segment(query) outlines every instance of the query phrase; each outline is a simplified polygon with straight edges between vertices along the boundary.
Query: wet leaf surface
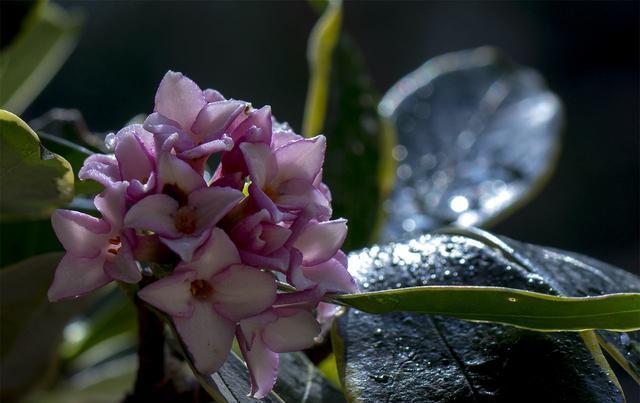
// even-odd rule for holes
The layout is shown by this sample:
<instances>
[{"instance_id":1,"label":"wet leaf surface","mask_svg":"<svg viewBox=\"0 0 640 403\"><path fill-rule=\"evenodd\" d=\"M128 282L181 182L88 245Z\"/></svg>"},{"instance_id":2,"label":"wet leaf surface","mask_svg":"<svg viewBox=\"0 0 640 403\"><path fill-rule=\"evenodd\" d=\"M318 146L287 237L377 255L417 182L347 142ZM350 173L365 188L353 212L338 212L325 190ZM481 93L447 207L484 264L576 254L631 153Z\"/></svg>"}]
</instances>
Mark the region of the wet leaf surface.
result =
<instances>
[{"instance_id":1,"label":"wet leaf surface","mask_svg":"<svg viewBox=\"0 0 640 403\"><path fill-rule=\"evenodd\" d=\"M542 78L534 70L515 65L493 48L480 48L435 57L401 80L387 92L380 104L380 112L395 124L399 143L392 155L398 162L395 187L385 209L388 217L382 238L383 242L408 239L445 225L480 226L496 220L530 197L541 187L552 168L558 153L562 113L560 101L546 86Z\"/></svg>"},{"instance_id":2,"label":"wet leaf surface","mask_svg":"<svg viewBox=\"0 0 640 403\"><path fill-rule=\"evenodd\" d=\"M349 397L357 401L424 402L521 401L525 398L531 401L623 402L622 393L609 376L609 369L600 366L578 333L539 333L501 325L472 323L446 317L406 313L371 315L351 309L337 321L334 331L334 342L340 370ZM429 235L404 243L376 246L351 254L349 266L362 290L370 291L424 285L463 285L502 286L556 295L578 295L577 289L564 282L562 273L585 261L573 255L562 258L563 269L545 261L518 258L525 252L540 259L550 254L549 249L514 242L514 254L496 244L505 241L482 232L474 233L458 229L453 231L466 236L451 234ZM579 291L591 296L615 290L617 283L609 284L606 292L593 282L593 288ZM607 276L628 276L618 269L606 268ZM600 269L601 263L588 259L589 268L596 274Z\"/></svg>"}]
</instances>

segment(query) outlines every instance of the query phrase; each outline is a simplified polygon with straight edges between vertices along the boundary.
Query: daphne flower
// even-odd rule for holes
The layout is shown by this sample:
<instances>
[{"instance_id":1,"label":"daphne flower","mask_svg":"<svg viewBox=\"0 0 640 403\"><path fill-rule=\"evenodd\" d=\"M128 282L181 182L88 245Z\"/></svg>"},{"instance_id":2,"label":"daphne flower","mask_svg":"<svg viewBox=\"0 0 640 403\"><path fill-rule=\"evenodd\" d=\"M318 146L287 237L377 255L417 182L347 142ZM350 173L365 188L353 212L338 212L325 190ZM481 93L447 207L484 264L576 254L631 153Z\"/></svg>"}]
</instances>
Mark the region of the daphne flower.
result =
<instances>
[{"instance_id":1,"label":"daphne flower","mask_svg":"<svg viewBox=\"0 0 640 403\"><path fill-rule=\"evenodd\" d=\"M251 391L250 396L259 399L266 397L271 390L277 378L279 359L278 353L298 351L311 347L321 330L319 325L308 310L296 308L283 307L270 309L254 317L241 321L236 333L241 351L250 373L251 383Z\"/></svg>"},{"instance_id":2,"label":"daphne flower","mask_svg":"<svg viewBox=\"0 0 640 403\"><path fill-rule=\"evenodd\" d=\"M260 143L243 143L239 145L252 183L249 188L249 193L258 208L263 208L269 211L275 221L296 219L296 214L312 205L317 207L321 217L328 217L331 211L328 201L324 195L315 185L316 178L320 175L323 162L326 143L324 136L318 136L313 138L291 141L273 150L268 145Z\"/></svg>"},{"instance_id":3,"label":"daphne flower","mask_svg":"<svg viewBox=\"0 0 640 403\"><path fill-rule=\"evenodd\" d=\"M80 212L60 209L55 211L52 217L52 223L55 233L67 252L58 265L53 282L48 291L48 296L51 301L80 296L101 287L114 279L134 284L142 278L134 259L128 235L122 231L122 219L124 212L124 193L128 185L128 182L120 182L96 197L95 202L97 208L103 215L103 219L96 218Z\"/></svg>"},{"instance_id":4,"label":"daphne flower","mask_svg":"<svg viewBox=\"0 0 640 403\"><path fill-rule=\"evenodd\" d=\"M78 175L81 180L94 180L106 187L110 187L121 180L129 183L126 193L127 199L134 202L154 191L157 182L156 163L156 151L152 134L143 129L142 125L130 125L120 130L117 134L110 134L105 141L110 148L114 151L114 155L94 154L86 159Z\"/></svg>"},{"instance_id":5,"label":"daphne flower","mask_svg":"<svg viewBox=\"0 0 640 403\"><path fill-rule=\"evenodd\" d=\"M276 300L276 285L274 276L251 267L241 265L240 257L233 243L222 230L215 228L206 244L201 247L192 262L179 264L171 275L155 282L141 290L138 294L140 298L170 315L181 337L194 360L194 364L199 371L206 374L214 373L224 362L229 353L237 322L265 310Z\"/></svg>"},{"instance_id":6,"label":"daphne flower","mask_svg":"<svg viewBox=\"0 0 640 403\"><path fill-rule=\"evenodd\" d=\"M174 133L179 133L179 138L175 144L177 155L181 158L187 160L201 159L195 168L200 172L204 166L203 162L210 155L217 152L232 149L233 143L225 133L235 121L246 117L243 113L248 107L247 102L232 100L226 100L218 93L212 90L202 91L197 84L180 73L168 71L162 80L156 94L154 113L148 116L144 124L146 129L156 134L161 142L168 136Z\"/></svg>"},{"instance_id":7,"label":"daphne flower","mask_svg":"<svg viewBox=\"0 0 640 403\"><path fill-rule=\"evenodd\" d=\"M285 248L285 244L289 239L292 232L290 229L281 224L279 225L272 221L271 216L267 210L264 209L249 215L234 226L230 232L230 236L234 241L240 251L240 254L244 262L251 265L285 272L289 268L290 254L288 248Z\"/></svg>"}]
</instances>

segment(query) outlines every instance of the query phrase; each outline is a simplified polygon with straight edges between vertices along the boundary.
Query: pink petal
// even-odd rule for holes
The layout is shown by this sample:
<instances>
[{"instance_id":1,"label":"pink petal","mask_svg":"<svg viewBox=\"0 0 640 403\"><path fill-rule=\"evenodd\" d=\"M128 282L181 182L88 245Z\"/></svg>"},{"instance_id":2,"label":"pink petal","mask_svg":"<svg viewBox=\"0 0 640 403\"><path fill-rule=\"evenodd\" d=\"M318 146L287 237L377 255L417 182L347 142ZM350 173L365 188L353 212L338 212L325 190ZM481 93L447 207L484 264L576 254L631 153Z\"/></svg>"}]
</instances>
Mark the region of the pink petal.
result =
<instances>
[{"instance_id":1,"label":"pink petal","mask_svg":"<svg viewBox=\"0 0 640 403\"><path fill-rule=\"evenodd\" d=\"M271 198L267 195L264 192L260 187L252 183L249 187L249 192L251 199L253 203L257 209L264 209L270 213L272 222L278 222L282 221L282 214L277 207Z\"/></svg>"},{"instance_id":2,"label":"pink petal","mask_svg":"<svg viewBox=\"0 0 640 403\"><path fill-rule=\"evenodd\" d=\"M108 187L94 198L94 203L99 212L101 213L106 221L112 225L111 232L118 231L122 227L125 210L125 193L129 185L127 181L123 182L116 182L113 186Z\"/></svg>"},{"instance_id":3,"label":"pink petal","mask_svg":"<svg viewBox=\"0 0 640 403\"><path fill-rule=\"evenodd\" d=\"M225 361L231 349L235 328L235 324L216 312L209 303L197 301L193 303L193 314L189 317L173 317L174 324L193 359L196 369L203 374L210 374L218 370Z\"/></svg>"},{"instance_id":4,"label":"pink petal","mask_svg":"<svg viewBox=\"0 0 640 403\"><path fill-rule=\"evenodd\" d=\"M262 232L260 238L266 242L264 247L261 252L266 255L270 254L281 248L287 241L291 234L291 230L282 226L273 224L264 223L262 226Z\"/></svg>"},{"instance_id":5,"label":"pink petal","mask_svg":"<svg viewBox=\"0 0 640 403\"><path fill-rule=\"evenodd\" d=\"M138 292L138 296L143 300L173 317L191 317L194 311L194 300L190 290L192 281L196 280L197 274L193 271L188 271L184 271L176 272L152 283Z\"/></svg>"},{"instance_id":6,"label":"pink petal","mask_svg":"<svg viewBox=\"0 0 640 403\"><path fill-rule=\"evenodd\" d=\"M334 317L341 311L341 306L320 302L317 307L316 319L320 323L321 329L321 333L315 338L321 342L330 330Z\"/></svg>"},{"instance_id":7,"label":"pink petal","mask_svg":"<svg viewBox=\"0 0 640 403\"><path fill-rule=\"evenodd\" d=\"M108 241L111 226L105 221L80 212L75 211L58 209L52 215L51 219L53 228L59 240L67 251L78 257L94 258L99 254Z\"/></svg>"},{"instance_id":8,"label":"pink petal","mask_svg":"<svg viewBox=\"0 0 640 403\"><path fill-rule=\"evenodd\" d=\"M235 321L252 316L261 312L268 308L276 299L276 286L275 277L271 274L264 272L252 267L240 265L235 265L215 276L210 280L214 288L213 295L213 300L216 305L216 309L230 319Z\"/></svg>"},{"instance_id":9,"label":"pink petal","mask_svg":"<svg viewBox=\"0 0 640 403\"><path fill-rule=\"evenodd\" d=\"M174 133L181 131L180 123L170 119L163 115L157 112L154 112L147 116L143 124L144 129L155 134L162 134L166 135Z\"/></svg>"},{"instance_id":10,"label":"pink petal","mask_svg":"<svg viewBox=\"0 0 640 403\"><path fill-rule=\"evenodd\" d=\"M151 172L147 181L148 182L143 183L136 179L131 180L127 189L126 193L128 197L131 201L136 202L141 199L145 197L149 193L153 192L156 186L157 179L157 175L155 172Z\"/></svg>"},{"instance_id":11,"label":"pink petal","mask_svg":"<svg viewBox=\"0 0 640 403\"><path fill-rule=\"evenodd\" d=\"M249 350L240 329L237 334L242 354L248 368L251 380L251 392L249 396L257 399L261 399L269 395L276 381L277 377L279 362L279 355L269 350L259 336L253 339Z\"/></svg>"},{"instance_id":12,"label":"pink petal","mask_svg":"<svg viewBox=\"0 0 640 403\"><path fill-rule=\"evenodd\" d=\"M225 215L239 203L245 197L241 191L228 187L209 187L195 191L189 195L189 207L195 208L196 220L196 229L202 229L209 228L213 226Z\"/></svg>"},{"instance_id":13,"label":"pink petal","mask_svg":"<svg viewBox=\"0 0 640 403\"><path fill-rule=\"evenodd\" d=\"M225 100L224 96L218 91L214 89L205 89L203 92L206 102L211 103L209 102L213 102L224 101Z\"/></svg>"},{"instance_id":14,"label":"pink petal","mask_svg":"<svg viewBox=\"0 0 640 403\"><path fill-rule=\"evenodd\" d=\"M290 257L289 253L284 247L267 256L243 250L240 251L240 255L243 263L258 268L274 270L282 272L286 272L288 268Z\"/></svg>"},{"instance_id":15,"label":"pink petal","mask_svg":"<svg viewBox=\"0 0 640 403\"><path fill-rule=\"evenodd\" d=\"M69 253L64 255L57 267L53 281L48 291L48 297L50 301L57 301L63 299L81 296L103 286L112 280L103 270L103 266L105 259L104 254L94 258L84 258L76 257Z\"/></svg>"},{"instance_id":16,"label":"pink petal","mask_svg":"<svg viewBox=\"0 0 640 403\"><path fill-rule=\"evenodd\" d=\"M122 245L112 262L105 262L104 270L112 279L129 283L138 283L142 278L138 265L134 258L131 248L126 240L122 239Z\"/></svg>"},{"instance_id":17,"label":"pink petal","mask_svg":"<svg viewBox=\"0 0 640 403\"><path fill-rule=\"evenodd\" d=\"M200 111L194 123L191 128L192 132L198 135L203 139L218 138L224 133L231 124L245 108L247 104L241 101L229 100L209 103Z\"/></svg>"},{"instance_id":18,"label":"pink petal","mask_svg":"<svg viewBox=\"0 0 640 403\"><path fill-rule=\"evenodd\" d=\"M196 83L178 72L168 71L163 78L156 93L155 102L155 111L160 113L166 117L179 123L183 129L189 129L195 120L197 115L206 103L203 93Z\"/></svg>"},{"instance_id":19,"label":"pink petal","mask_svg":"<svg viewBox=\"0 0 640 403\"><path fill-rule=\"evenodd\" d=\"M258 129L257 136L252 137L252 142L260 142L268 145L271 143L272 129L272 123L271 108L265 105L262 109L251 111L248 117L239 125L229 133L230 136L237 144L240 139L247 137L251 132L251 128L254 127Z\"/></svg>"},{"instance_id":20,"label":"pink petal","mask_svg":"<svg viewBox=\"0 0 640 403\"><path fill-rule=\"evenodd\" d=\"M315 178L322 167L326 146L326 140L324 136L317 136L310 139L305 139L289 143L275 150L275 156L278 166L278 182L285 181L291 179L304 179L311 183Z\"/></svg>"},{"instance_id":21,"label":"pink petal","mask_svg":"<svg viewBox=\"0 0 640 403\"><path fill-rule=\"evenodd\" d=\"M291 130L276 131L274 129L272 141L272 148L276 149L290 142L303 139L303 137L295 133Z\"/></svg>"},{"instance_id":22,"label":"pink petal","mask_svg":"<svg viewBox=\"0 0 640 403\"><path fill-rule=\"evenodd\" d=\"M305 310L281 309L276 309L279 316L277 320L265 326L262 335L264 341L270 350L280 353L297 351L305 349L313 346L315 337L319 334L321 330L319 325L311 313Z\"/></svg>"},{"instance_id":23,"label":"pink petal","mask_svg":"<svg viewBox=\"0 0 640 403\"><path fill-rule=\"evenodd\" d=\"M98 154L94 154L86 158L81 169L79 170L78 175L79 179L84 180L93 180L101 184L106 187L111 185L116 182L121 180L120 172L117 161L115 156L111 155Z\"/></svg>"},{"instance_id":24,"label":"pink petal","mask_svg":"<svg viewBox=\"0 0 640 403\"><path fill-rule=\"evenodd\" d=\"M179 255L184 262L190 262L193 258L195 252L209 237L210 233L209 229L192 236L183 235L176 238L159 237L161 241L174 252Z\"/></svg>"},{"instance_id":25,"label":"pink petal","mask_svg":"<svg viewBox=\"0 0 640 403\"><path fill-rule=\"evenodd\" d=\"M166 236L174 238L182 235L175 227L174 218L173 216L178 208L178 202L170 196L163 194L155 194L146 197L135 204L131 207L125 216L124 221L124 226L130 228L151 230L162 236Z\"/></svg>"},{"instance_id":26,"label":"pink petal","mask_svg":"<svg viewBox=\"0 0 640 403\"><path fill-rule=\"evenodd\" d=\"M240 257L234 244L224 231L219 228L213 228L210 236L206 243L199 248L194 259L191 263L179 265L177 269L189 268L197 271L199 278L208 279L217 273L227 268L232 265L240 263Z\"/></svg>"},{"instance_id":27,"label":"pink petal","mask_svg":"<svg viewBox=\"0 0 640 403\"><path fill-rule=\"evenodd\" d=\"M195 147L189 149L178 154L180 158L189 159L194 159L203 157L211 155L219 152L232 150L233 146L233 141L229 136L223 135L222 139L213 140L199 145Z\"/></svg>"},{"instance_id":28,"label":"pink petal","mask_svg":"<svg viewBox=\"0 0 640 403\"><path fill-rule=\"evenodd\" d=\"M241 237L246 236L246 234L250 233L263 221L270 220L270 215L267 210L262 209L257 212L253 214L249 215L236 224L230 232L230 236L235 239L241 242Z\"/></svg>"},{"instance_id":29,"label":"pink petal","mask_svg":"<svg viewBox=\"0 0 640 403\"><path fill-rule=\"evenodd\" d=\"M324 290L327 292L353 292L357 291L357 286L354 280L347 270L346 266L337 259L333 258L314 266L303 267L302 269L305 277L317 284Z\"/></svg>"},{"instance_id":30,"label":"pink petal","mask_svg":"<svg viewBox=\"0 0 640 403\"><path fill-rule=\"evenodd\" d=\"M239 146L244 157L252 182L256 184L258 187L262 188L272 180L276 173L277 169L276 162L272 152L268 145L260 143L241 143Z\"/></svg>"},{"instance_id":31,"label":"pink petal","mask_svg":"<svg viewBox=\"0 0 640 403\"><path fill-rule=\"evenodd\" d=\"M204 188L206 185L204 178L193 169L189 164L168 152L163 152L159 158L159 163L158 172L160 189L163 189L165 185L172 185L176 186L186 194L188 194L197 189Z\"/></svg>"},{"instance_id":32,"label":"pink petal","mask_svg":"<svg viewBox=\"0 0 640 403\"><path fill-rule=\"evenodd\" d=\"M338 250L343 244L347 234L347 227L345 218L331 221L319 222L313 220L306 226L294 243L293 246L302 252L303 256L303 265L309 266L318 264L327 260L334 256Z\"/></svg>"},{"instance_id":33,"label":"pink petal","mask_svg":"<svg viewBox=\"0 0 640 403\"><path fill-rule=\"evenodd\" d=\"M146 149L139 139L136 132L144 129L139 125L132 125L124 128L117 133L117 142L114 152L117 159L122 178L125 180L137 179L146 182L154 168L150 160Z\"/></svg>"}]
</instances>

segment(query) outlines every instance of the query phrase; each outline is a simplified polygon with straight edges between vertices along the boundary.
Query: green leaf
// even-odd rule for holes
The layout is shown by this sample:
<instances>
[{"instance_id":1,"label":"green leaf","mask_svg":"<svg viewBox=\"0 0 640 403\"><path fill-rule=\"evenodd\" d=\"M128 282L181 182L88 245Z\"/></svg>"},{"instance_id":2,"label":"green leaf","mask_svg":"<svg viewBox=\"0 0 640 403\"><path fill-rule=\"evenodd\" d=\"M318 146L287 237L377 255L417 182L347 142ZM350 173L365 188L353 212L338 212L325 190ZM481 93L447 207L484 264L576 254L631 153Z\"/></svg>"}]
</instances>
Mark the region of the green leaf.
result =
<instances>
[{"instance_id":1,"label":"green leaf","mask_svg":"<svg viewBox=\"0 0 640 403\"><path fill-rule=\"evenodd\" d=\"M524 393L530 401L622 402L624 398L610 369L603 360L590 332L541 332L497 324L471 322L446 316L406 312L393 312L375 315L348 308L346 313L337 320L333 333L333 343L344 388L350 399L368 402L391 401L521 401ZM615 292L640 292L640 281L637 277L584 257L537 246L520 244L476 230L451 229L446 233L429 235L403 243L375 246L350 255L349 268L363 292L371 292L421 286L460 286L500 287L558 296L595 296ZM460 306L463 314L476 311L491 300L483 297ZM437 311L451 295L443 294L440 301L434 299L425 310ZM564 279L572 273L576 277L585 276L584 281L572 283ZM596 276L600 281L591 281L591 289L581 287ZM523 298L519 292L509 298ZM616 282L623 278L627 280L624 285ZM631 309L640 309L636 301ZM609 283L604 290L600 283Z\"/></svg>"},{"instance_id":2,"label":"green leaf","mask_svg":"<svg viewBox=\"0 0 640 403\"><path fill-rule=\"evenodd\" d=\"M473 321L505 324L531 330L546 331L580 331L601 329L619 331L640 330L640 293L626 293L587 297L564 297L502 287L456 286L422 286L346 295L336 295L333 299L343 304L370 313L379 314L393 312L414 312L448 316Z\"/></svg>"},{"instance_id":3,"label":"green leaf","mask_svg":"<svg viewBox=\"0 0 640 403\"><path fill-rule=\"evenodd\" d=\"M82 167L85 159L94 153L92 151L80 145L60 137L40 131L38 134L42 142L47 149L63 157L70 163L75 174L74 182L75 194L91 196L97 194L102 190L102 186L97 182L90 180L81 181L77 176L78 172Z\"/></svg>"},{"instance_id":4,"label":"green leaf","mask_svg":"<svg viewBox=\"0 0 640 403\"><path fill-rule=\"evenodd\" d=\"M323 176L332 191L334 216L349 218L349 234L343 247L347 250L364 246L377 238L382 218L382 204L393 182L393 164L390 151L395 143L393 130L390 124L379 116L377 109L378 97L366 72L361 54L354 44L344 33L340 33L341 1L331 1L326 3L322 16L314 28L309 41L308 54L311 75L307 97L303 133L308 136L324 133L328 140Z\"/></svg>"},{"instance_id":5,"label":"green leaf","mask_svg":"<svg viewBox=\"0 0 640 403\"><path fill-rule=\"evenodd\" d=\"M0 107L10 110L18 114L22 113L56 73L70 54L75 46L81 25L81 18L77 15L72 15L59 6L48 3L36 8L33 18L23 27L23 31L9 47L0 53L0 81L4 84L0 96Z\"/></svg>"},{"instance_id":6,"label":"green leaf","mask_svg":"<svg viewBox=\"0 0 640 403\"><path fill-rule=\"evenodd\" d=\"M54 208L61 206L72 199L74 182L72 169L68 161L44 148L40 142L38 137L25 122L15 115L0 109L0 183L3 193L0 203L0 216L1 220L36 219L49 216Z\"/></svg>"},{"instance_id":7,"label":"green leaf","mask_svg":"<svg viewBox=\"0 0 640 403\"><path fill-rule=\"evenodd\" d=\"M329 0L323 13L311 32L308 43L307 54L310 72L310 77L305 108L303 127L303 134L309 138L320 133L323 127L326 113L333 51L339 39L342 17L342 0Z\"/></svg>"},{"instance_id":8,"label":"green leaf","mask_svg":"<svg viewBox=\"0 0 640 403\"><path fill-rule=\"evenodd\" d=\"M535 195L550 176L559 153L559 144L563 115L560 101L547 87L540 75L532 69L516 65L494 49L485 47L436 57L402 79L387 92L380 104L381 113L391 119L397 130L399 144L392 153L398 163L396 184L386 208L388 219L381 238L385 242L411 238L448 224L463 226L488 226L504 217Z\"/></svg>"},{"instance_id":9,"label":"green leaf","mask_svg":"<svg viewBox=\"0 0 640 403\"><path fill-rule=\"evenodd\" d=\"M92 300L87 299L49 303L47 296L47 290L52 280L55 269L62 255L61 253L51 253L33 257L8 267L0 271L0 319L2 323L0 334L2 341L0 352L0 367L3 381L0 385L0 398L5 399L15 399L46 379L47 372L57 357L57 350L62 340L63 329L70 320L84 310Z\"/></svg>"}]
</instances>

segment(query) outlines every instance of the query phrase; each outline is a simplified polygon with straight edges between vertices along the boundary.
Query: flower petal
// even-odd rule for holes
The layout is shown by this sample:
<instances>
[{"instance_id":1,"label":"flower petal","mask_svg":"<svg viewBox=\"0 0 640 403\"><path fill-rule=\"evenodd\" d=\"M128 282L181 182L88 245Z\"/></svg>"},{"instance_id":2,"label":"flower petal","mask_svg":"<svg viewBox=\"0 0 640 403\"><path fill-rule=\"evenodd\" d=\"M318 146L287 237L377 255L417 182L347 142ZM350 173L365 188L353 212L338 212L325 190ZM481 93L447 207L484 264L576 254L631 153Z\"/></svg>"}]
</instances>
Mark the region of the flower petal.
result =
<instances>
[{"instance_id":1,"label":"flower petal","mask_svg":"<svg viewBox=\"0 0 640 403\"><path fill-rule=\"evenodd\" d=\"M251 137L250 142L260 142L268 145L271 143L272 131L272 118L270 106L265 106L259 109L251 111L248 117L241 122L238 126L229 133L230 137L237 143L243 138L246 140L248 136ZM253 126L257 131L251 129Z\"/></svg>"},{"instance_id":2,"label":"flower petal","mask_svg":"<svg viewBox=\"0 0 640 403\"><path fill-rule=\"evenodd\" d=\"M142 278L138 265L134 258L133 253L129 244L126 240L122 239L122 244L115 258L112 262L105 263L104 270L112 279L129 283L138 283Z\"/></svg>"},{"instance_id":3,"label":"flower petal","mask_svg":"<svg viewBox=\"0 0 640 403\"><path fill-rule=\"evenodd\" d=\"M193 302L193 314L189 317L174 317L173 320L177 330L193 359L196 369L203 374L210 374L218 370L225 361L231 349L235 328L235 324L216 312L209 302Z\"/></svg>"},{"instance_id":4,"label":"flower petal","mask_svg":"<svg viewBox=\"0 0 640 403\"><path fill-rule=\"evenodd\" d=\"M287 271L289 264L290 256L289 251L285 248L281 248L268 255L264 255L242 250L239 252L243 263L254 267L285 272Z\"/></svg>"},{"instance_id":5,"label":"flower petal","mask_svg":"<svg viewBox=\"0 0 640 403\"><path fill-rule=\"evenodd\" d=\"M183 235L176 238L159 237L161 241L174 252L179 255L184 262L190 262L193 258L195 251L209 238L210 232L208 229L196 235L192 236Z\"/></svg>"},{"instance_id":6,"label":"flower petal","mask_svg":"<svg viewBox=\"0 0 640 403\"><path fill-rule=\"evenodd\" d=\"M213 228L210 236L206 243L199 248L194 259L188 264L180 264L177 269L181 269L183 266L197 271L199 278L208 279L217 273L227 268L232 265L240 263L240 257L234 244L224 231L219 228Z\"/></svg>"},{"instance_id":7,"label":"flower petal","mask_svg":"<svg viewBox=\"0 0 640 403\"><path fill-rule=\"evenodd\" d=\"M237 334L242 354L247 365L251 380L251 391L249 396L257 399L261 399L267 396L271 391L276 381L279 364L279 355L268 349L262 340L259 335L253 339L249 349L240 330L238 330Z\"/></svg>"},{"instance_id":8,"label":"flower petal","mask_svg":"<svg viewBox=\"0 0 640 403\"><path fill-rule=\"evenodd\" d=\"M195 208L196 220L196 228L201 230L212 227L245 197L241 191L228 187L209 187L195 191L189 195L189 207Z\"/></svg>"},{"instance_id":9,"label":"flower petal","mask_svg":"<svg viewBox=\"0 0 640 403\"><path fill-rule=\"evenodd\" d=\"M276 284L274 276L268 273L264 272L252 267L241 265L235 265L215 276L210 280L214 288L213 295L213 300L216 305L216 309L230 319L236 321L246 318L259 313L268 308L276 300Z\"/></svg>"},{"instance_id":10,"label":"flower petal","mask_svg":"<svg viewBox=\"0 0 640 403\"><path fill-rule=\"evenodd\" d=\"M115 182L112 186L108 187L94 198L94 204L103 217L111 226L111 232L119 231L122 226L125 212L125 193L129 185L125 180L124 182Z\"/></svg>"},{"instance_id":11,"label":"flower petal","mask_svg":"<svg viewBox=\"0 0 640 403\"><path fill-rule=\"evenodd\" d=\"M155 194L146 197L135 204L131 207L125 216L124 221L124 227L151 230L162 236L173 237L177 237L182 234L176 229L173 216L178 208L178 202L170 196L163 194Z\"/></svg>"},{"instance_id":12,"label":"flower petal","mask_svg":"<svg viewBox=\"0 0 640 403\"><path fill-rule=\"evenodd\" d=\"M209 102L213 102L224 101L225 100L224 96L218 91L217 90L208 88L203 91L203 94L205 98L206 102L211 103Z\"/></svg>"},{"instance_id":13,"label":"flower petal","mask_svg":"<svg viewBox=\"0 0 640 403\"><path fill-rule=\"evenodd\" d=\"M82 167L78 173L78 178L82 180L93 180L101 184L106 187L121 180L120 172L117 160L114 155L94 154L85 159Z\"/></svg>"},{"instance_id":14,"label":"flower petal","mask_svg":"<svg viewBox=\"0 0 640 403\"><path fill-rule=\"evenodd\" d=\"M80 212L68 210L58 209L52 215L51 220L53 228L59 240L67 251L78 257L82 257L91 258L96 257L107 243L111 226L105 221Z\"/></svg>"},{"instance_id":15,"label":"flower petal","mask_svg":"<svg viewBox=\"0 0 640 403\"><path fill-rule=\"evenodd\" d=\"M137 136L137 131L143 131L142 126L138 125L130 125L120 130L117 135L117 141L114 152L117 159L121 175L124 180L138 179L140 181L146 182L153 170L153 166L145 148Z\"/></svg>"},{"instance_id":16,"label":"flower petal","mask_svg":"<svg viewBox=\"0 0 640 403\"><path fill-rule=\"evenodd\" d=\"M176 272L152 283L138 292L138 296L144 301L174 317L190 317L194 311L194 304L190 289L192 281L196 279L196 272L186 270L184 271Z\"/></svg>"},{"instance_id":17,"label":"flower petal","mask_svg":"<svg viewBox=\"0 0 640 403\"><path fill-rule=\"evenodd\" d=\"M168 71L163 78L156 93L155 102L155 111L179 123L183 129L189 129L195 120L201 109L205 106L206 102L202 91L197 84L179 72Z\"/></svg>"},{"instance_id":18,"label":"flower petal","mask_svg":"<svg viewBox=\"0 0 640 403\"><path fill-rule=\"evenodd\" d=\"M311 183L313 182L322 167L326 146L326 140L324 136L320 135L310 139L305 139L288 143L274 151L278 166L278 177L277 181L280 182L291 179L304 179Z\"/></svg>"},{"instance_id":19,"label":"flower petal","mask_svg":"<svg viewBox=\"0 0 640 403\"><path fill-rule=\"evenodd\" d=\"M353 292L357 291L357 286L354 280L348 271L346 266L335 257L317 265L305 267L302 268L305 277L317 284L326 292Z\"/></svg>"},{"instance_id":20,"label":"flower petal","mask_svg":"<svg viewBox=\"0 0 640 403\"><path fill-rule=\"evenodd\" d=\"M262 188L272 180L275 175L277 170L276 161L272 152L268 145L260 143L245 143L240 144L239 146L244 157L252 182L256 184L258 187Z\"/></svg>"},{"instance_id":21,"label":"flower petal","mask_svg":"<svg viewBox=\"0 0 640 403\"><path fill-rule=\"evenodd\" d=\"M77 257L67 252L64 256L57 267L53 281L48 291L48 297L50 301L57 301L63 299L81 296L103 286L112 280L104 271L103 266L105 259L104 254L94 258L85 258Z\"/></svg>"},{"instance_id":22,"label":"flower petal","mask_svg":"<svg viewBox=\"0 0 640 403\"><path fill-rule=\"evenodd\" d=\"M245 108L247 104L245 102L232 100L223 101L208 103L199 113L194 123L191 128L192 132L204 139L212 139L219 138L231 124L242 112Z\"/></svg>"},{"instance_id":23,"label":"flower petal","mask_svg":"<svg viewBox=\"0 0 640 403\"><path fill-rule=\"evenodd\" d=\"M203 177L199 174L187 163L174 155L164 151L159 158L159 162L158 173L160 190L163 190L166 185L173 185L179 188L183 193L188 194L197 189L206 187L206 183Z\"/></svg>"},{"instance_id":24,"label":"flower petal","mask_svg":"<svg viewBox=\"0 0 640 403\"><path fill-rule=\"evenodd\" d=\"M223 151L230 151L233 147L233 141L229 136L223 135L221 139L213 140L199 145L179 153L179 158L190 159L194 159L199 158L217 153Z\"/></svg>"},{"instance_id":25,"label":"flower petal","mask_svg":"<svg viewBox=\"0 0 640 403\"><path fill-rule=\"evenodd\" d=\"M318 222L312 219L292 245L303 253L303 265L309 266L318 264L327 260L334 256L345 240L347 233L346 219L339 219L337 220Z\"/></svg>"},{"instance_id":26,"label":"flower petal","mask_svg":"<svg viewBox=\"0 0 640 403\"><path fill-rule=\"evenodd\" d=\"M319 325L309 311L284 308L276 310L279 318L275 321L266 325L262 333L263 339L268 348L275 352L282 353L302 350L313 346L315 337L319 334L321 330Z\"/></svg>"}]
</instances>

